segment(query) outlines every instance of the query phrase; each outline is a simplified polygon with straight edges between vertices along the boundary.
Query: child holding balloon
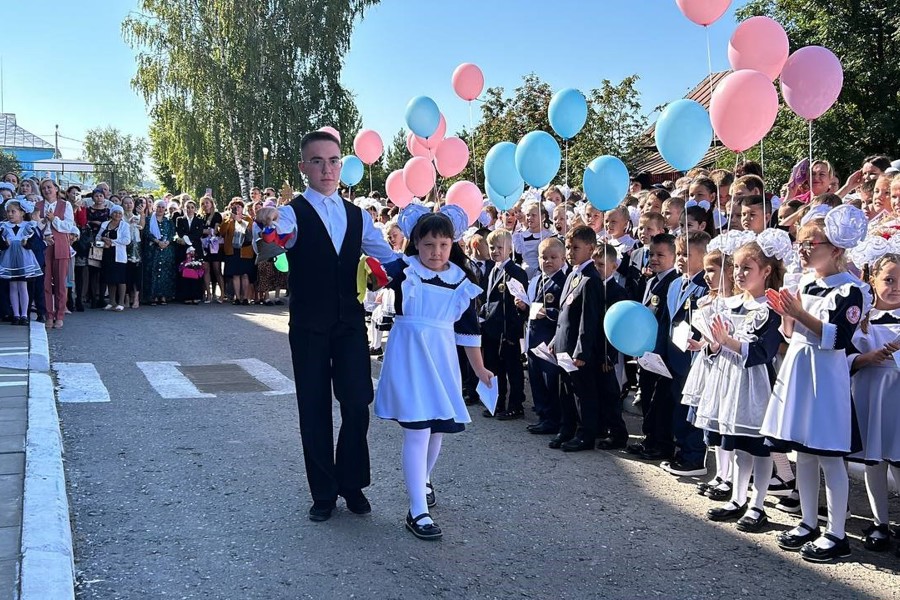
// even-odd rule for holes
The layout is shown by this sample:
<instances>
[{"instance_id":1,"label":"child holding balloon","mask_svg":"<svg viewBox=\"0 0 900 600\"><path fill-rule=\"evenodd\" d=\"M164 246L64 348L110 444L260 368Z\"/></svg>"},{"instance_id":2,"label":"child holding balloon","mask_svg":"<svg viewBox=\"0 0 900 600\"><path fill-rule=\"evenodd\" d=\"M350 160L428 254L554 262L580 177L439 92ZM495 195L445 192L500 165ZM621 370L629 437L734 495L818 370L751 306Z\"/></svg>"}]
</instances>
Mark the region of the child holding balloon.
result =
<instances>
[{"instance_id":1,"label":"child holding balloon","mask_svg":"<svg viewBox=\"0 0 900 600\"><path fill-rule=\"evenodd\" d=\"M870 288L847 272L845 250L857 245L867 234L867 221L862 210L844 204L829 211L825 218L814 218L799 229L797 240L801 265L812 270L800 280L797 295L788 289L767 291L768 305L783 318L783 333L790 342L760 430L777 448L797 450L796 483L800 499L802 520L798 526L777 536L777 542L782 549L800 552L803 559L814 562L827 562L850 555L850 543L844 532L850 483L843 457L862 449L851 397L850 374L847 364L847 350L858 325L869 309ZM820 469L824 471L828 512L827 531L822 535L817 523Z\"/></svg>"}]
</instances>

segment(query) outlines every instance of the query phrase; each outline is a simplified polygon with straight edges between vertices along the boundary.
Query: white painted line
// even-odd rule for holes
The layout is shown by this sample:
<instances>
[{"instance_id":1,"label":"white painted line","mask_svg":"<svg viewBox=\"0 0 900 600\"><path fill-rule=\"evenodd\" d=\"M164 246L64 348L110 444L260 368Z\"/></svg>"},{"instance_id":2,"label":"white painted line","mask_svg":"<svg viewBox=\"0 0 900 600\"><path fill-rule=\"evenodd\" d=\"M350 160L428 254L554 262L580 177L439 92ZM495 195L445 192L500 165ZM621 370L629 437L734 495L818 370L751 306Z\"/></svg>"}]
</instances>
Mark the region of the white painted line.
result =
<instances>
[{"instance_id":1,"label":"white painted line","mask_svg":"<svg viewBox=\"0 0 900 600\"><path fill-rule=\"evenodd\" d=\"M286 377L276 369L270 365L262 361L255 358L248 358L223 361L227 364L236 364L261 383L271 389L271 391L263 392L263 395L289 395L296 392L294 381Z\"/></svg>"},{"instance_id":2,"label":"white painted line","mask_svg":"<svg viewBox=\"0 0 900 600\"><path fill-rule=\"evenodd\" d=\"M27 380L23 380L21 381L17 381L13 382L9 381L0 381L0 387L5 387L22 386L27 385Z\"/></svg>"},{"instance_id":3,"label":"white painted line","mask_svg":"<svg viewBox=\"0 0 900 600\"><path fill-rule=\"evenodd\" d=\"M58 399L60 403L110 402L109 393L94 365L90 363L78 363L54 362L53 367L57 374L58 388Z\"/></svg>"},{"instance_id":4,"label":"white painted line","mask_svg":"<svg viewBox=\"0 0 900 600\"><path fill-rule=\"evenodd\" d=\"M18 351L10 352L0 351L0 356L19 356L26 355L29 353L26 351Z\"/></svg>"},{"instance_id":5,"label":"white painted line","mask_svg":"<svg viewBox=\"0 0 900 600\"><path fill-rule=\"evenodd\" d=\"M20 374L16 373L12 373L10 374L0 374L0 378L7 377L25 377L27 381L27 375Z\"/></svg>"},{"instance_id":6,"label":"white painted line","mask_svg":"<svg viewBox=\"0 0 900 600\"><path fill-rule=\"evenodd\" d=\"M10 346L12 347L6 347L0 348L0 350L4 351L21 350L28 351L29 349L27 346L23 347L14 347Z\"/></svg>"},{"instance_id":7,"label":"white painted line","mask_svg":"<svg viewBox=\"0 0 900 600\"><path fill-rule=\"evenodd\" d=\"M180 363L172 361L153 361L151 362L136 362L137 366L141 369L150 384L160 396L167 399L186 398L215 398L216 394L203 393L184 375L176 368Z\"/></svg>"}]
</instances>

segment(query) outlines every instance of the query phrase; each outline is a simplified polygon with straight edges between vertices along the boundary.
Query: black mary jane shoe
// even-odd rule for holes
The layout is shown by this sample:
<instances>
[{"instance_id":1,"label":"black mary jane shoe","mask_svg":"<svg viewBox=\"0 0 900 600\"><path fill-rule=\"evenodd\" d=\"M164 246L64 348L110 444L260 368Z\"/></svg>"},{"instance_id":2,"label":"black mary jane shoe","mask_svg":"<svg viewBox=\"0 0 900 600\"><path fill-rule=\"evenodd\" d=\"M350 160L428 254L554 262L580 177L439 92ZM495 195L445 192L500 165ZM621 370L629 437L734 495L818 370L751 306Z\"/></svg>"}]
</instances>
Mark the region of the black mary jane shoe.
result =
<instances>
[{"instance_id":1,"label":"black mary jane shoe","mask_svg":"<svg viewBox=\"0 0 900 600\"><path fill-rule=\"evenodd\" d=\"M711 488L721 484L723 481L720 477L716 476L712 482L702 482L697 484L697 493L701 495L705 495L707 491Z\"/></svg>"},{"instance_id":2,"label":"black mary jane shoe","mask_svg":"<svg viewBox=\"0 0 900 600\"><path fill-rule=\"evenodd\" d=\"M832 547L825 549L819 547L812 542L804 544L800 551L801 558L807 561L821 563L830 562L834 560L849 557L851 553L849 538L845 535L843 539L838 538L830 533L825 533L823 537L834 543Z\"/></svg>"},{"instance_id":3,"label":"black mary jane shoe","mask_svg":"<svg viewBox=\"0 0 900 600\"><path fill-rule=\"evenodd\" d=\"M799 551L806 543L811 542L818 538L821 534L820 528L817 525L814 529L801 521L797 527L807 532L802 534L791 534L789 530L776 536L776 541L779 547L788 551Z\"/></svg>"},{"instance_id":4,"label":"black mary jane shoe","mask_svg":"<svg viewBox=\"0 0 900 600\"><path fill-rule=\"evenodd\" d=\"M426 498L426 502L428 509L433 508L436 504L436 497L433 485L429 482L425 484L427 489Z\"/></svg>"},{"instance_id":5,"label":"black mary jane shoe","mask_svg":"<svg viewBox=\"0 0 900 600\"><path fill-rule=\"evenodd\" d=\"M716 486L711 486L706 490L705 495L713 501L727 501L732 495L732 486L731 482L724 482Z\"/></svg>"},{"instance_id":6,"label":"black mary jane shoe","mask_svg":"<svg viewBox=\"0 0 900 600\"><path fill-rule=\"evenodd\" d=\"M751 507L747 511L745 515L738 520L736 527L739 531L750 533L756 533L762 530L768 523L768 517L764 510L755 507Z\"/></svg>"},{"instance_id":7,"label":"black mary jane shoe","mask_svg":"<svg viewBox=\"0 0 900 600\"><path fill-rule=\"evenodd\" d=\"M722 507L716 507L708 510L707 514L707 518L712 521L725 521L742 518L747 510L747 504L745 503L739 506L732 501Z\"/></svg>"},{"instance_id":8,"label":"black mary jane shoe","mask_svg":"<svg viewBox=\"0 0 900 600\"><path fill-rule=\"evenodd\" d=\"M430 513L423 513L413 518L409 512L406 517L406 521L405 526L413 535L420 539L428 541L434 541L442 538L442 532L439 526L435 523L420 525L418 522L425 518L431 518Z\"/></svg>"},{"instance_id":9,"label":"black mary jane shoe","mask_svg":"<svg viewBox=\"0 0 900 600\"><path fill-rule=\"evenodd\" d=\"M865 536L864 541L864 547L869 550L879 552L887 551L890 547L890 531L887 524L876 525L873 523L862 532Z\"/></svg>"}]
</instances>

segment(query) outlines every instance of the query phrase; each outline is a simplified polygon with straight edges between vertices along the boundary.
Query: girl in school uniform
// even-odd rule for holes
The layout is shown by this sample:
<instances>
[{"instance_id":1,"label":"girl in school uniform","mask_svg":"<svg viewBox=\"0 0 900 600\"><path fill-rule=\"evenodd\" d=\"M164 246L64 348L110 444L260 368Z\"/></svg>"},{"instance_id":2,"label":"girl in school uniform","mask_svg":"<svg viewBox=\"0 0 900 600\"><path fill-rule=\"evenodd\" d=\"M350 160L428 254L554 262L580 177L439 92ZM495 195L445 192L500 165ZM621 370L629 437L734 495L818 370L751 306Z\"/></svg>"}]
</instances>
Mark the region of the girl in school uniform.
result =
<instances>
[{"instance_id":1,"label":"girl in school uniform","mask_svg":"<svg viewBox=\"0 0 900 600\"><path fill-rule=\"evenodd\" d=\"M734 255L734 283L742 293L725 300L726 313L715 316L710 326L713 339L710 349L721 372L720 396L716 413L705 412L702 406L697 410L722 435L722 449L735 453L734 484L731 499L725 505L710 509L706 516L715 522L738 519L737 528L742 531L758 532L767 524L768 518L763 507L773 466L770 451L759 431L769 402L775 377L773 361L781 342L781 317L767 306L765 289L777 289L782 286L785 269L782 261L791 251L791 240L786 232L770 229L762 232L756 240L741 247ZM747 495L752 474L754 495L749 510Z\"/></svg>"},{"instance_id":2,"label":"girl in school uniform","mask_svg":"<svg viewBox=\"0 0 900 600\"><path fill-rule=\"evenodd\" d=\"M0 256L0 278L9 280L9 292L13 325L29 325L28 313L29 303L27 280L40 276L42 271L31 247L31 241L38 230L38 223L34 221L24 221L24 215L32 213L35 208L32 202L21 196L7 200L4 207L8 219L0 224L0 248L3 252Z\"/></svg>"},{"instance_id":3,"label":"girl in school uniform","mask_svg":"<svg viewBox=\"0 0 900 600\"><path fill-rule=\"evenodd\" d=\"M796 483L800 498L802 520L798 526L777 536L781 549L800 552L805 561L826 562L850 556L850 546L845 531L849 483L844 457L860 449L859 433L852 404L847 354L855 330L870 306L870 287L846 272L845 250L857 245L867 234L867 219L862 211L850 205L841 205L829 211L824 218L813 218L798 231L797 242L802 266L812 271L801 278L797 295L787 289L766 291L769 306L782 317L784 333L789 345L760 430L779 449L792 449L797 452ZM827 531L822 536L817 521L820 469L824 472L828 511Z\"/></svg>"},{"instance_id":4,"label":"girl in school uniform","mask_svg":"<svg viewBox=\"0 0 900 600\"><path fill-rule=\"evenodd\" d=\"M896 482L900 482L900 405L897 401L897 388L900 384L900 371L892 355L900 348L900 253L882 253L889 247L882 238L873 237L865 241L877 242L881 249L880 255L868 262L868 281L874 291L875 301L874 308L865 318L851 340L856 351L847 358L851 368L851 387L864 450L851 456L850 460L864 462L866 486L875 522L864 531L866 548L876 551L886 551L890 546L888 503L888 470L890 465ZM900 557L900 545L897 552Z\"/></svg>"},{"instance_id":5,"label":"girl in school uniform","mask_svg":"<svg viewBox=\"0 0 900 600\"><path fill-rule=\"evenodd\" d=\"M457 346L462 346L478 379L490 387L493 375L483 364L477 315L477 299L482 291L466 264L466 259L458 242L467 227L469 218L457 206L444 206L436 214L421 205L410 204L400 213L399 223L409 241L407 246L404 271L389 284L394 291L396 316L384 357L384 364L375 397L374 412L378 417L397 421L403 429L402 467L410 501L405 527L419 539L436 540L442 537L441 530L428 511L436 502L430 476L438 458L444 434L460 432L470 420L462 392Z\"/></svg>"}]
</instances>

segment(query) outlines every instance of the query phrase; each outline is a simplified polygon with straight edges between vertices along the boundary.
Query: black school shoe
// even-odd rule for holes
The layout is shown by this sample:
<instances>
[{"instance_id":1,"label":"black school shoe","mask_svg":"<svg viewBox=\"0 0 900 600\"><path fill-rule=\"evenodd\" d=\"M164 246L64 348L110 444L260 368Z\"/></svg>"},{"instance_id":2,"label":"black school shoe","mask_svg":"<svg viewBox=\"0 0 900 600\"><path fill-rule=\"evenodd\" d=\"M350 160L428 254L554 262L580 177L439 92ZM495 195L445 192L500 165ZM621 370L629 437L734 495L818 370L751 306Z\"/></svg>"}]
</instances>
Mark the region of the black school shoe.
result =
<instances>
[{"instance_id":1,"label":"black school shoe","mask_svg":"<svg viewBox=\"0 0 900 600\"><path fill-rule=\"evenodd\" d=\"M739 531L751 533L755 533L760 531L768 524L768 517L764 510L752 507L747 510L745 515L738 520L736 527Z\"/></svg>"},{"instance_id":2,"label":"black school shoe","mask_svg":"<svg viewBox=\"0 0 900 600\"><path fill-rule=\"evenodd\" d=\"M370 503L361 491L344 494L340 494L345 500L348 510L355 514L361 515L371 513L372 509Z\"/></svg>"},{"instance_id":3,"label":"black school shoe","mask_svg":"<svg viewBox=\"0 0 900 600\"><path fill-rule=\"evenodd\" d=\"M730 482L723 482L718 485L707 488L704 494L709 498L714 501L720 502L728 500L732 495L733 484Z\"/></svg>"},{"instance_id":4,"label":"black school shoe","mask_svg":"<svg viewBox=\"0 0 900 600\"><path fill-rule=\"evenodd\" d=\"M497 420L503 421L524 418L524 410L520 408L518 409L510 409L505 411L499 412L496 415Z\"/></svg>"},{"instance_id":5,"label":"black school shoe","mask_svg":"<svg viewBox=\"0 0 900 600\"><path fill-rule=\"evenodd\" d=\"M741 518L747 510L747 502L739 506L732 501L722 507L712 508L707 511L707 518L712 521L726 521Z\"/></svg>"},{"instance_id":6,"label":"black school shoe","mask_svg":"<svg viewBox=\"0 0 900 600\"><path fill-rule=\"evenodd\" d=\"M329 503L325 503L315 502L309 510L309 520L316 522L321 522L326 521L331 518L335 505L333 502Z\"/></svg>"},{"instance_id":7,"label":"black school shoe","mask_svg":"<svg viewBox=\"0 0 900 600\"><path fill-rule=\"evenodd\" d=\"M429 482L425 484L427 489L426 498L426 502L428 509L433 508L436 504L436 497L433 485Z\"/></svg>"},{"instance_id":8,"label":"black school shoe","mask_svg":"<svg viewBox=\"0 0 900 600\"><path fill-rule=\"evenodd\" d=\"M801 558L810 562L825 563L838 559L845 558L851 555L849 539L846 535L841 539L829 533L825 533L824 538L833 542L835 545L827 549L823 549L817 546L812 542L808 542L801 548L800 552Z\"/></svg>"},{"instance_id":9,"label":"black school shoe","mask_svg":"<svg viewBox=\"0 0 900 600\"><path fill-rule=\"evenodd\" d=\"M801 521L797 527L807 532L799 535L791 534L790 531L783 532L776 536L776 541L780 548L789 551L797 551L804 547L804 545L817 539L821 534L819 526L812 528Z\"/></svg>"},{"instance_id":10,"label":"black school shoe","mask_svg":"<svg viewBox=\"0 0 900 600\"><path fill-rule=\"evenodd\" d=\"M405 527L415 536L420 539L428 541L435 541L442 538L442 531L436 523L421 525L418 522L424 518L431 518L430 513L423 513L413 518L410 512L407 513Z\"/></svg>"},{"instance_id":11,"label":"black school shoe","mask_svg":"<svg viewBox=\"0 0 900 600\"><path fill-rule=\"evenodd\" d=\"M876 525L873 523L862 532L865 536L864 541L864 547L869 550L880 552L887 551L890 547L890 532L887 524Z\"/></svg>"}]
</instances>

